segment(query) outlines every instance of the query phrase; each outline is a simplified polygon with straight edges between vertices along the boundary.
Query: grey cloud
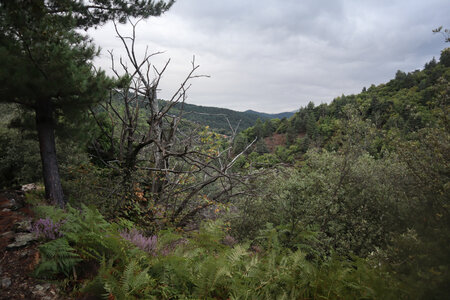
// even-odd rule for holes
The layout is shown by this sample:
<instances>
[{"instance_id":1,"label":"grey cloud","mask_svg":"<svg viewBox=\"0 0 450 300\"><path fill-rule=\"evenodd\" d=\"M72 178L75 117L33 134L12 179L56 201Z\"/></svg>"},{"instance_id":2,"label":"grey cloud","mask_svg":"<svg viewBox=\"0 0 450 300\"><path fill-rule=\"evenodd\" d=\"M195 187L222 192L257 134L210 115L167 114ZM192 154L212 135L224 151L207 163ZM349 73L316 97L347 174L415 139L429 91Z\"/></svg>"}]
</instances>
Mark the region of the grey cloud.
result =
<instances>
[{"instance_id":1,"label":"grey cloud","mask_svg":"<svg viewBox=\"0 0 450 300\"><path fill-rule=\"evenodd\" d=\"M141 52L147 44L152 51L167 51L154 62L160 64L171 56L172 63L164 82L162 96L167 96L177 85L189 68L189 61L194 53L201 66L201 72L211 75L211 79L202 79L194 82L188 101L195 104L225 107L240 110L253 109L261 111L274 112L297 109L312 100L316 103L327 102L342 94L357 93L365 86L385 82L393 77L397 68L408 72L419 68L434 56L438 57L441 49L445 47L442 37L432 34L430 30L441 25L449 27L450 6L446 0L414 1L350 1L246 0L230 0L226 1L210 0L178 0L174 7L164 16L143 22L138 27L138 45ZM123 52L111 26L109 25L95 32L89 32L104 50L113 48L118 55ZM107 56L103 55L95 62L108 69ZM120 30L128 31L130 26L122 26Z\"/></svg>"}]
</instances>

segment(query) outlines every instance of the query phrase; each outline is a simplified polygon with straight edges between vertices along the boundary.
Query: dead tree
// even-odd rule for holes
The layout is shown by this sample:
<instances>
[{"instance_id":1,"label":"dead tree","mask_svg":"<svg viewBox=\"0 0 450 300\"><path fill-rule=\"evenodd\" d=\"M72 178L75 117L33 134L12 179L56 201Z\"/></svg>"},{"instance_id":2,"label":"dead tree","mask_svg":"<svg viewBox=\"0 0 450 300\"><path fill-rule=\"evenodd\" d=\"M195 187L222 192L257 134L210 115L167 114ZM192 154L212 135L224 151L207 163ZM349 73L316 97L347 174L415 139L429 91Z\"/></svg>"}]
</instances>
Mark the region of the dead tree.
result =
<instances>
[{"instance_id":1,"label":"dead tree","mask_svg":"<svg viewBox=\"0 0 450 300\"><path fill-rule=\"evenodd\" d=\"M139 195L147 200L147 215L152 221L165 220L178 226L184 226L202 211L209 207L216 207L227 203L236 196L249 192L247 185L252 174L240 174L232 171L236 161L254 142L247 146L245 150L237 154L232 153L232 146L236 131L230 124L233 133L232 137L222 137L199 126L183 120L183 107L192 79L207 76L195 74L199 67L193 58L189 72L179 87L169 99L162 100L157 97L160 82L169 65L169 59L160 70L151 63L151 59L160 52L148 54L147 49L142 59L138 60L135 49L137 23L130 22L132 26L132 36L123 36L115 26L116 32L126 51L126 58L119 58L119 67L112 52L110 52L113 70L119 83L119 87L111 91L109 99L91 111L103 135L108 138L110 146L109 152L111 156L105 164L121 171L123 189L131 196L136 193L136 186L139 186ZM121 207L126 203L125 198L117 203Z\"/></svg>"}]
</instances>

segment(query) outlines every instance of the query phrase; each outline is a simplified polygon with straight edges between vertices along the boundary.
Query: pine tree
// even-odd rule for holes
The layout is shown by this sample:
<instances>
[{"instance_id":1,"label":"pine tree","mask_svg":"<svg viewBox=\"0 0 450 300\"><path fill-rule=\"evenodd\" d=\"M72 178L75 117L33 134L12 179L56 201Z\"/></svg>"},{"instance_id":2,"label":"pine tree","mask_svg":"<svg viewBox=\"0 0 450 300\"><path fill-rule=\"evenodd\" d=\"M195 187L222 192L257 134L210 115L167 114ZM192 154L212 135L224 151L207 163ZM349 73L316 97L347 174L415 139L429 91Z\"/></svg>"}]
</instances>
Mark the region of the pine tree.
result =
<instances>
[{"instance_id":1,"label":"pine tree","mask_svg":"<svg viewBox=\"0 0 450 300\"><path fill-rule=\"evenodd\" d=\"M128 17L141 17L158 16L170 8L174 1L158 1L94 0L90 1L72 0L0 0L0 102L16 103L34 112L39 141L46 195L53 203L64 206L65 202L60 180L55 147L55 123L59 116L69 113L80 112L88 105L104 97L107 89L112 83L103 72L94 70L92 60L98 53L91 40L75 30L101 25L110 20L126 21Z\"/></svg>"}]
</instances>

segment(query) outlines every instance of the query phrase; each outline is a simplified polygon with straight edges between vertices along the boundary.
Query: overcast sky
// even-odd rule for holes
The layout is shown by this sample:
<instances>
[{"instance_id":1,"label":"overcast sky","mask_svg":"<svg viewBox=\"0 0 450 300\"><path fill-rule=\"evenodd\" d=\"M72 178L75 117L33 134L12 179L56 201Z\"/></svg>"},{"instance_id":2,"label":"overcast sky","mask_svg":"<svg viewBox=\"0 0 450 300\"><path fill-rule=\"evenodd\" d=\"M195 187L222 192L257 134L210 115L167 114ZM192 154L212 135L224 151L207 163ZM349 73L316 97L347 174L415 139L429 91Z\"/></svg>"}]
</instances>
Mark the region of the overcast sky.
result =
<instances>
[{"instance_id":1,"label":"overcast sky","mask_svg":"<svg viewBox=\"0 0 450 300\"><path fill-rule=\"evenodd\" d=\"M189 71L193 54L200 67L198 74L206 74L212 77L195 79L189 93L188 103L228 108L241 111L249 109L271 113L296 110L311 101L317 104L329 102L337 96L360 92L363 87L383 83L393 78L397 70L410 71L420 68L434 56L438 59L441 51L446 46L442 36L431 32L435 27L450 28L450 0L417 0L399 1L393 0L355 1L337 0L178 0L169 12L162 16L139 23L137 27L137 50L142 56L147 45L150 51L165 51L154 60L156 67L171 57L171 62L161 85L161 97L168 97ZM112 24L88 32L103 52L95 63L105 69L111 69L107 50L113 49L116 56L123 55L121 43L116 37ZM130 26L124 25L119 28L125 34L131 34Z\"/></svg>"}]
</instances>

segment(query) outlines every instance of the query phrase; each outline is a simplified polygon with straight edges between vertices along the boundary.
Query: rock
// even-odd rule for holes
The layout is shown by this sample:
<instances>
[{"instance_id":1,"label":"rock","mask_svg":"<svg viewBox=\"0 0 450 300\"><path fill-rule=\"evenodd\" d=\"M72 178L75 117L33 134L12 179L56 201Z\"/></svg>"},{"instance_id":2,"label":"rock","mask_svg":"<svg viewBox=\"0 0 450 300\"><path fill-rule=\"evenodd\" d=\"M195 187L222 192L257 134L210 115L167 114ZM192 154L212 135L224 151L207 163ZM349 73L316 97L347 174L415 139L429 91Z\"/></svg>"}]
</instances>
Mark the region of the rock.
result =
<instances>
[{"instance_id":1,"label":"rock","mask_svg":"<svg viewBox=\"0 0 450 300\"><path fill-rule=\"evenodd\" d=\"M31 219L25 219L25 220L15 223L14 227L16 232L31 232L32 228L31 221Z\"/></svg>"},{"instance_id":2,"label":"rock","mask_svg":"<svg viewBox=\"0 0 450 300\"><path fill-rule=\"evenodd\" d=\"M5 208L1 211L5 212L9 212L12 210L8 208Z\"/></svg>"},{"instance_id":3,"label":"rock","mask_svg":"<svg viewBox=\"0 0 450 300\"><path fill-rule=\"evenodd\" d=\"M48 283L44 283L46 284L37 284L32 290L32 294L36 296L39 296L40 299L52 299L54 298L50 296L49 297L48 292L51 287L52 286Z\"/></svg>"},{"instance_id":4,"label":"rock","mask_svg":"<svg viewBox=\"0 0 450 300\"><path fill-rule=\"evenodd\" d=\"M7 288L11 286L11 282L12 283L10 278L6 277L4 278L2 278L1 283L2 288Z\"/></svg>"},{"instance_id":5,"label":"rock","mask_svg":"<svg viewBox=\"0 0 450 300\"><path fill-rule=\"evenodd\" d=\"M16 235L14 243L7 245L7 249L12 249L19 248L25 246L30 243L37 240L37 237L32 233L18 233Z\"/></svg>"},{"instance_id":6,"label":"rock","mask_svg":"<svg viewBox=\"0 0 450 300\"><path fill-rule=\"evenodd\" d=\"M28 184L22 185L21 190L24 192L28 192L34 190L38 189L37 188L36 184L35 183L32 183Z\"/></svg>"}]
</instances>

